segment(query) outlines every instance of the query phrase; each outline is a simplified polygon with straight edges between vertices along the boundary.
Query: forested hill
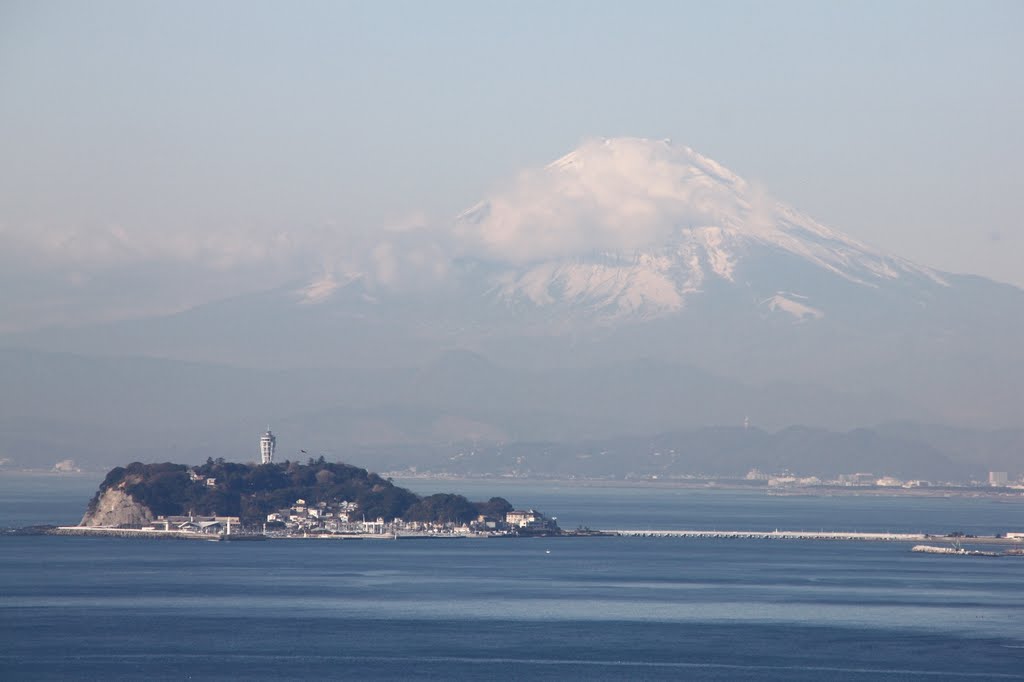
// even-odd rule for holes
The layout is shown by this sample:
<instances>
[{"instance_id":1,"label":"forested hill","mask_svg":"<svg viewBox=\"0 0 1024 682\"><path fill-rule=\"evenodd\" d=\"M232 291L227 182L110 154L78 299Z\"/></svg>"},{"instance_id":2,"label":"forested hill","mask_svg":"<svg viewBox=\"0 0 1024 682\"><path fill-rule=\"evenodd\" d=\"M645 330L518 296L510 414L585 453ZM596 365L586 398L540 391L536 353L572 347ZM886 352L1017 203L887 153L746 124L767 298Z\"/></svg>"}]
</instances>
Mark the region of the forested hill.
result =
<instances>
[{"instance_id":1,"label":"forested hill","mask_svg":"<svg viewBox=\"0 0 1024 682\"><path fill-rule=\"evenodd\" d=\"M357 503L359 513L369 520L382 517L386 520L400 518L410 521L463 522L471 520L482 514L492 517L501 517L513 507L503 498L492 498L486 502L471 502L461 495L441 494L422 497L364 469L341 463L326 462L322 458L305 463L289 462L262 465L234 463L209 458L205 464L195 467L171 463L142 464L137 462L111 470L90 502L87 517L95 512L104 494L109 491L122 491L154 515L210 515L239 516L244 524L261 522L268 513L291 506L297 499L305 499L308 503L348 501Z\"/></svg>"}]
</instances>

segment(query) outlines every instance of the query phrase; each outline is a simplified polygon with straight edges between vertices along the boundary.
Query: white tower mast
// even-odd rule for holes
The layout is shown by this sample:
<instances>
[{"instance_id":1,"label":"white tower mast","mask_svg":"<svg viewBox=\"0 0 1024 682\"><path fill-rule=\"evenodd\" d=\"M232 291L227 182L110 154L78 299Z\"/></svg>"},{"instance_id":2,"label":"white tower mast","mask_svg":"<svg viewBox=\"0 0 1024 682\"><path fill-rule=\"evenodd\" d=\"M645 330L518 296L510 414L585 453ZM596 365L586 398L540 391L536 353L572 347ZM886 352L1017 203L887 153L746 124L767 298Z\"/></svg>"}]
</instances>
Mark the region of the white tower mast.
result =
<instances>
[{"instance_id":1,"label":"white tower mast","mask_svg":"<svg viewBox=\"0 0 1024 682\"><path fill-rule=\"evenodd\" d=\"M261 436L260 442L261 464L269 464L273 462L274 451L276 446L276 438L268 427L267 431Z\"/></svg>"}]
</instances>

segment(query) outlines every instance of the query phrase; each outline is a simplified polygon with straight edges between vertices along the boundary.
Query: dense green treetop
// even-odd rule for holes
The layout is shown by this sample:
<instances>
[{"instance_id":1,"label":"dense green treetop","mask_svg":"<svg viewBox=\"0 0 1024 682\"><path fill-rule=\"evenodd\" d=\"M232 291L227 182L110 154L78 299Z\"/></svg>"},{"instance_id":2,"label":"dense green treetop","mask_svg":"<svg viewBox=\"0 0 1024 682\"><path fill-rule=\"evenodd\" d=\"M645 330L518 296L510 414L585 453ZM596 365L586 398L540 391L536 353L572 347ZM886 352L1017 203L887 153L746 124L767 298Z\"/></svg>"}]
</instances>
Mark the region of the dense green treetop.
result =
<instances>
[{"instance_id":1,"label":"dense green treetop","mask_svg":"<svg viewBox=\"0 0 1024 682\"><path fill-rule=\"evenodd\" d=\"M239 516L245 524L261 522L268 513L291 506L298 498L310 503L348 501L357 503L359 513L369 520L378 518L460 523L472 520L481 514L500 519L513 507L504 498L492 498L486 502L473 503L461 495L439 494L423 498L367 470L346 464L327 462L322 458L305 463L242 464L210 459L203 465L196 467L170 463L145 464L137 462L110 470L90 503L89 512L94 511L103 493L110 488L120 488L156 515L212 515ZM202 480L191 481L190 468L202 476ZM215 485L207 485L206 478L215 478Z\"/></svg>"}]
</instances>

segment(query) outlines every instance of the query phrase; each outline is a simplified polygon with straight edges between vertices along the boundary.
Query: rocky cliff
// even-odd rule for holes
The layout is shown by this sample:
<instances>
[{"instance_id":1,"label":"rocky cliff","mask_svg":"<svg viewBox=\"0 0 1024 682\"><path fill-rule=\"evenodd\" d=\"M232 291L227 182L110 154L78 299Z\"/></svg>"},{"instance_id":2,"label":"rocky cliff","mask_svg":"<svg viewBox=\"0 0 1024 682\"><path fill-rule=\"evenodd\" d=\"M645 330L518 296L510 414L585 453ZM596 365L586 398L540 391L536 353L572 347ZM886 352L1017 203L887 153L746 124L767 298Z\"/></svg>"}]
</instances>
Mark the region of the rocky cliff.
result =
<instances>
[{"instance_id":1,"label":"rocky cliff","mask_svg":"<svg viewBox=\"0 0 1024 682\"><path fill-rule=\"evenodd\" d=\"M111 527L128 526L141 526L151 523L154 517L150 509L139 503L120 488L107 488L101 493L97 502L83 517L79 525L84 526L107 526Z\"/></svg>"}]
</instances>

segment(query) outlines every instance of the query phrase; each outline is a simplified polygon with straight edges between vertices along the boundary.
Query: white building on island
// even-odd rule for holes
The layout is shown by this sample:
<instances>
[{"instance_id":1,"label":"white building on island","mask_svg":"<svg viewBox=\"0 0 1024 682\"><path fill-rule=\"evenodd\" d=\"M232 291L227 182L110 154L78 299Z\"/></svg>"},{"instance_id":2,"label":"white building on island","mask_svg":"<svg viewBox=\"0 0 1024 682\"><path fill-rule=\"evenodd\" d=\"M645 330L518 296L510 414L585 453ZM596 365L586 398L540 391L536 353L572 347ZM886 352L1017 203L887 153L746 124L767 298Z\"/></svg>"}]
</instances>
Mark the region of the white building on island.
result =
<instances>
[{"instance_id":1,"label":"white building on island","mask_svg":"<svg viewBox=\"0 0 1024 682\"><path fill-rule=\"evenodd\" d=\"M536 522L541 518L540 514L532 509L526 510L515 510L507 512L505 518L506 523L511 526L522 527L526 527L532 523Z\"/></svg>"},{"instance_id":2,"label":"white building on island","mask_svg":"<svg viewBox=\"0 0 1024 682\"><path fill-rule=\"evenodd\" d=\"M269 464L273 462L273 458L276 445L276 438L268 426L268 430L261 436L260 442L261 464Z\"/></svg>"}]
</instances>

